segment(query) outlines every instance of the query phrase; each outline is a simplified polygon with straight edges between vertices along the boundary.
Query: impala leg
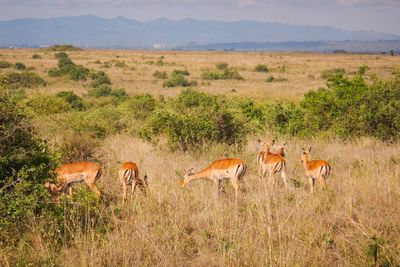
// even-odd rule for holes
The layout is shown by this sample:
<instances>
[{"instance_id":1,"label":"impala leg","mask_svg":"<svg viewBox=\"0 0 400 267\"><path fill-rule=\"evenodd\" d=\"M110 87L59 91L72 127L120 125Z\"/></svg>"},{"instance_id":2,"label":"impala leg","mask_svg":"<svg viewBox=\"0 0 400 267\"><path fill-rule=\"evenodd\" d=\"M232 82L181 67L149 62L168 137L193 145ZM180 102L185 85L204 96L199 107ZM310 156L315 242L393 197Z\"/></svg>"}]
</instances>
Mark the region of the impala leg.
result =
<instances>
[{"instance_id":1,"label":"impala leg","mask_svg":"<svg viewBox=\"0 0 400 267\"><path fill-rule=\"evenodd\" d=\"M282 178L284 182L285 188L287 189L288 188L287 185L287 178L285 170L284 169L281 173Z\"/></svg>"},{"instance_id":2,"label":"impala leg","mask_svg":"<svg viewBox=\"0 0 400 267\"><path fill-rule=\"evenodd\" d=\"M136 186L136 180L133 180L131 186L131 198L133 196Z\"/></svg>"},{"instance_id":3,"label":"impala leg","mask_svg":"<svg viewBox=\"0 0 400 267\"><path fill-rule=\"evenodd\" d=\"M126 198L127 192L127 186L125 182L123 182L122 185L122 203L124 203Z\"/></svg>"},{"instance_id":4,"label":"impala leg","mask_svg":"<svg viewBox=\"0 0 400 267\"><path fill-rule=\"evenodd\" d=\"M310 192L313 193L314 191L314 186L315 180L311 175L310 178Z\"/></svg>"},{"instance_id":5,"label":"impala leg","mask_svg":"<svg viewBox=\"0 0 400 267\"><path fill-rule=\"evenodd\" d=\"M232 179L231 178L231 183L235 192L235 201L237 207L237 203L239 192L238 179L236 178Z\"/></svg>"},{"instance_id":6,"label":"impala leg","mask_svg":"<svg viewBox=\"0 0 400 267\"><path fill-rule=\"evenodd\" d=\"M324 176L320 176L319 179L323 189L325 190L327 188L326 181L325 177Z\"/></svg>"},{"instance_id":7,"label":"impala leg","mask_svg":"<svg viewBox=\"0 0 400 267\"><path fill-rule=\"evenodd\" d=\"M97 198L100 198L101 194L101 193L98 189L96 185L97 184L93 184L89 185L90 190L94 192L96 194Z\"/></svg>"}]
</instances>

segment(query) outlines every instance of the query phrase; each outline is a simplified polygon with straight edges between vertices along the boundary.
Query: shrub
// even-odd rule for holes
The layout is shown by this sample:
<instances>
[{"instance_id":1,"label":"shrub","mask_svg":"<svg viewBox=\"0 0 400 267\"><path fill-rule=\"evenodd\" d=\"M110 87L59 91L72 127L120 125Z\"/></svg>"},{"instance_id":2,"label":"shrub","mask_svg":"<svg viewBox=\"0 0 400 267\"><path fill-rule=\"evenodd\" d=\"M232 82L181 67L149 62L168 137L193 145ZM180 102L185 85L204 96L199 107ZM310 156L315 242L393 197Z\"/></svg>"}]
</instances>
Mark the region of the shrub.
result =
<instances>
[{"instance_id":1,"label":"shrub","mask_svg":"<svg viewBox=\"0 0 400 267\"><path fill-rule=\"evenodd\" d=\"M113 107L103 107L94 109L84 112L80 112L75 114L71 114L67 119L68 125L72 125L74 132L81 134L87 134L91 138L105 138L107 135L119 133L126 128L126 126L122 119L121 113Z\"/></svg>"},{"instance_id":2,"label":"shrub","mask_svg":"<svg viewBox=\"0 0 400 267\"><path fill-rule=\"evenodd\" d=\"M48 51L78 51L83 50L83 49L76 47L72 45L53 45L47 48Z\"/></svg>"},{"instance_id":3,"label":"shrub","mask_svg":"<svg viewBox=\"0 0 400 267\"><path fill-rule=\"evenodd\" d=\"M0 69L3 68L11 68L13 64L9 62L5 61L0 61Z\"/></svg>"},{"instance_id":4,"label":"shrub","mask_svg":"<svg viewBox=\"0 0 400 267\"><path fill-rule=\"evenodd\" d=\"M25 70L26 68L25 64L18 62L16 64L15 62L14 68L18 70Z\"/></svg>"},{"instance_id":5,"label":"shrub","mask_svg":"<svg viewBox=\"0 0 400 267\"><path fill-rule=\"evenodd\" d=\"M343 75L345 74L345 70L341 68L338 68L334 69L327 69L321 72L321 78L328 80L332 78L337 75Z\"/></svg>"},{"instance_id":6,"label":"shrub","mask_svg":"<svg viewBox=\"0 0 400 267\"><path fill-rule=\"evenodd\" d=\"M167 79L168 77L168 75L166 71L156 71L153 73L153 77L157 78L158 79Z\"/></svg>"},{"instance_id":7,"label":"shrub","mask_svg":"<svg viewBox=\"0 0 400 267\"><path fill-rule=\"evenodd\" d=\"M126 92L123 88L115 88L117 89L112 89L112 92L111 90L110 95L118 98L124 98L128 96Z\"/></svg>"},{"instance_id":8,"label":"shrub","mask_svg":"<svg viewBox=\"0 0 400 267\"><path fill-rule=\"evenodd\" d=\"M117 61L115 64L116 67L120 68L124 68L128 66L124 61Z\"/></svg>"},{"instance_id":9,"label":"shrub","mask_svg":"<svg viewBox=\"0 0 400 267\"><path fill-rule=\"evenodd\" d=\"M293 104L284 106L280 104L276 104L268 108L267 119L272 127L277 131L284 134L291 134L299 136L326 135L333 135L342 137L365 136L372 136L384 140L395 140L400 138L400 116L398 111L400 107L400 74L396 74L395 78L390 81L381 81L376 78L369 85L360 74L352 78L348 78L342 73L338 73L329 79L327 88L322 88L318 90L307 92L298 106Z\"/></svg>"},{"instance_id":10,"label":"shrub","mask_svg":"<svg viewBox=\"0 0 400 267\"><path fill-rule=\"evenodd\" d=\"M146 138L151 138L152 136L165 135L169 142L170 148L185 150L195 147L201 146L207 143L214 142L240 146L245 142L245 138L248 131L246 124L241 116L227 107L224 101L219 102L217 97L209 95L189 89L183 91L173 102L174 110L159 110L154 112L148 121L148 126L142 132L142 136Z\"/></svg>"},{"instance_id":11,"label":"shrub","mask_svg":"<svg viewBox=\"0 0 400 267\"><path fill-rule=\"evenodd\" d=\"M41 59L41 56L38 54L33 54L32 57L32 59Z\"/></svg>"},{"instance_id":12,"label":"shrub","mask_svg":"<svg viewBox=\"0 0 400 267\"><path fill-rule=\"evenodd\" d=\"M27 114L36 115L47 115L60 113L72 110L71 107L64 99L54 96L37 94L28 98L23 101L22 105L24 109Z\"/></svg>"},{"instance_id":13,"label":"shrub","mask_svg":"<svg viewBox=\"0 0 400 267\"><path fill-rule=\"evenodd\" d=\"M90 89L88 90L88 94L86 95L90 96L97 97L95 98L106 96L110 96L112 90L110 86L106 84L102 84L98 86Z\"/></svg>"},{"instance_id":14,"label":"shrub","mask_svg":"<svg viewBox=\"0 0 400 267\"><path fill-rule=\"evenodd\" d=\"M61 154L62 162L67 162L88 161L93 161L97 160L96 153L99 149L99 145L98 141L90 137L86 134L81 134L74 133L69 135L64 135L64 138L62 142L59 146L59 150Z\"/></svg>"},{"instance_id":15,"label":"shrub","mask_svg":"<svg viewBox=\"0 0 400 267\"><path fill-rule=\"evenodd\" d=\"M231 79L240 80L244 80L244 78L240 75L238 71L236 70L225 69L222 74L221 78L224 79Z\"/></svg>"},{"instance_id":16,"label":"shrub","mask_svg":"<svg viewBox=\"0 0 400 267\"><path fill-rule=\"evenodd\" d=\"M6 74L5 77L5 82L8 88L12 89L27 88L33 88L46 85L46 82L40 76L33 72L25 71L21 72L11 72Z\"/></svg>"},{"instance_id":17,"label":"shrub","mask_svg":"<svg viewBox=\"0 0 400 267\"><path fill-rule=\"evenodd\" d=\"M266 65L262 64L258 64L257 66L256 64L255 71L258 72L268 72L268 67Z\"/></svg>"},{"instance_id":18,"label":"shrub","mask_svg":"<svg viewBox=\"0 0 400 267\"><path fill-rule=\"evenodd\" d=\"M110 79L104 71L97 71L99 72L95 72L91 73L91 79L93 79L92 83L89 85L94 88L98 87L102 85L111 85L111 81Z\"/></svg>"},{"instance_id":19,"label":"shrub","mask_svg":"<svg viewBox=\"0 0 400 267\"><path fill-rule=\"evenodd\" d=\"M279 76L280 77L276 78L275 77L271 75L272 76L269 76L266 80L267 83L276 82L283 82L287 81L287 79L283 77Z\"/></svg>"},{"instance_id":20,"label":"shrub","mask_svg":"<svg viewBox=\"0 0 400 267\"><path fill-rule=\"evenodd\" d=\"M77 65L69 71L68 74L71 80L77 81L86 80L89 73L89 69L86 68L81 65Z\"/></svg>"},{"instance_id":21,"label":"shrub","mask_svg":"<svg viewBox=\"0 0 400 267\"><path fill-rule=\"evenodd\" d=\"M81 111L86 109L85 105L82 99L82 98L77 95L72 91L60 91L62 92L58 92L55 96L62 99L70 105L71 107L72 108L76 110Z\"/></svg>"},{"instance_id":22,"label":"shrub","mask_svg":"<svg viewBox=\"0 0 400 267\"><path fill-rule=\"evenodd\" d=\"M171 76L171 78L163 83L163 87L175 87L180 86L184 87L193 86L197 86L197 82L193 81L190 81L186 80L184 76L180 74L176 75Z\"/></svg>"},{"instance_id":23,"label":"shrub","mask_svg":"<svg viewBox=\"0 0 400 267\"><path fill-rule=\"evenodd\" d=\"M244 80L244 79L239 73L237 70L232 70L227 68L222 71L212 71L208 70L204 71L201 75L202 78L206 80L210 80L229 79Z\"/></svg>"},{"instance_id":24,"label":"shrub","mask_svg":"<svg viewBox=\"0 0 400 267\"><path fill-rule=\"evenodd\" d=\"M228 68L228 63L221 62L219 63L218 63L215 65L218 70L223 70Z\"/></svg>"},{"instance_id":25,"label":"shrub","mask_svg":"<svg viewBox=\"0 0 400 267\"><path fill-rule=\"evenodd\" d=\"M136 119L143 120L147 118L152 114L156 107L156 101L151 95L147 94L141 94L143 95L138 95L131 97L125 101L119 106L119 110L120 110L124 113L131 115Z\"/></svg>"},{"instance_id":26,"label":"shrub","mask_svg":"<svg viewBox=\"0 0 400 267\"><path fill-rule=\"evenodd\" d=\"M88 75L89 75L89 69L88 69L81 65L77 65L69 58L68 54L67 54L63 52L55 54L55 56L58 60L58 69L56 68L50 69L47 74L51 77L57 77L61 76L68 75L71 80L77 81L86 80Z\"/></svg>"},{"instance_id":27,"label":"shrub","mask_svg":"<svg viewBox=\"0 0 400 267\"><path fill-rule=\"evenodd\" d=\"M1 242L9 242L23 235L27 229L28 224L22 224L19 222L28 222L34 216L51 216L55 210L52 204L48 204L51 201L50 196L43 186L44 181L51 176L51 171L55 166L55 158L48 150L45 144L34 133L23 113L18 108L16 104L12 102L4 90L0 88L0 184L0 223L0 238Z\"/></svg>"},{"instance_id":28,"label":"shrub","mask_svg":"<svg viewBox=\"0 0 400 267\"><path fill-rule=\"evenodd\" d=\"M204 71L201 75L202 79L207 80L217 80L221 79L221 73L219 72L208 70Z\"/></svg>"},{"instance_id":29,"label":"shrub","mask_svg":"<svg viewBox=\"0 0 400 267\"><path fill-rule=\"evenodd\" d=\"M180 75L184 76L188 76L191 74L186 70L176 70L175 68L171 74L171 76Z\"/></svg>"}]
</instances>

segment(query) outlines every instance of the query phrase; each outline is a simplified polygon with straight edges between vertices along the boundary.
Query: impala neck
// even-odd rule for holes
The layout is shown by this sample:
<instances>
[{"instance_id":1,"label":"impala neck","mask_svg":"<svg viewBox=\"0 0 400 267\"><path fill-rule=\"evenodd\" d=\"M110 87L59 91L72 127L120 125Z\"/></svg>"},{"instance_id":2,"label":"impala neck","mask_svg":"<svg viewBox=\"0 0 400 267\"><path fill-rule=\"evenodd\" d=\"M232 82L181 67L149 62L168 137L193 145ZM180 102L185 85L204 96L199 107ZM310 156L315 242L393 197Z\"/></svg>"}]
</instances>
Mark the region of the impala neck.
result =
<instances>
[{"instance_id":1,"label":"impala neck","mask_svg":"<svg viewBox=\"0 0 400 267\"><path fill-rule=\"evenodd\" d=\"M307 154L303 156L303 165L306 170L308 169L308 155Z\"/></svg>"},{"instance_id":2,"label":"impala neck","mask_svg":"<svg viewBox=\"0 0 400 267\"><path fill-rule=\"evenodd\" d=\"M201 179L209 179L210 177L208 168L205 169L197 172L189 176L185 179L185 184L187 184L194 180Z\"/></svg>"}]
</instances>

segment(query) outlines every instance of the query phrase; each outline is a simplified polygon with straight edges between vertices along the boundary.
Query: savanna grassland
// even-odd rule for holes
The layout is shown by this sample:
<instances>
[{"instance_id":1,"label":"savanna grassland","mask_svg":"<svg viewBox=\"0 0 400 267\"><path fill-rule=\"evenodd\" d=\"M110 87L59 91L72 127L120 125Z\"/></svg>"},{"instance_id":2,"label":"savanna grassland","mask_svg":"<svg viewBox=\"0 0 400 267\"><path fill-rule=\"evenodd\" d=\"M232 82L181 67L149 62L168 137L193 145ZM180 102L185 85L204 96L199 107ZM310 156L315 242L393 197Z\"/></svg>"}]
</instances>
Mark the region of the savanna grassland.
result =
<instances>
[{"instance_id":1,"label":"savanna grassland","mask_svg":"<svg viewBox=\"0 0 400 267\"><path fill-rule=\"evenodd\" d=\"M384 55L237 52L180 52L97 50L59 51L32 49L0 50L0 134L0 213L0 266L339 266L400 266L400 261L400 111L400 57ZM103 173L98 186L103 195L99 201L85 186L75 186L72 199L64 197L58 203L43 186L44 181L55 179L50 172L57 164L82 160L95 161L103 167ZM248 167L236 206L232 188L227 181L225 194L217 195L214 182L206 180L193 181L183 189L179 186L179 178L192 167L197 171L214 160L226 157L237 157L247 162ZM273 186L257 174L256 157L261 148L257 139L287 143L285 154L289 186L286 190L279 176ZM328 160L333 170L326 189L319 188L311 195L300 157L301 148L313 147L310 158ZM148 174L149 186L145 195L138 190L122 205L117 169L124 160L137 162L141 175Z\"/></svg>"}]
</instances>

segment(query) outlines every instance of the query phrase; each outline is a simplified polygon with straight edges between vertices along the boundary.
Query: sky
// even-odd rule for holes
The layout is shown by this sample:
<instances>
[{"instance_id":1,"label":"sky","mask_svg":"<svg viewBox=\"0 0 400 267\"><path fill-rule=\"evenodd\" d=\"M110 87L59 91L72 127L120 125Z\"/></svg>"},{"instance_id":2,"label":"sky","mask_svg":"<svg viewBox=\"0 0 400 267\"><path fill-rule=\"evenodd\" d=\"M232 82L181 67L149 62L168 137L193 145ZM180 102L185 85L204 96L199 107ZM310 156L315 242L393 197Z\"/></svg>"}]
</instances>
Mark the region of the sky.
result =
<instances>
[{"instance_id":1,"label":"sky","mask_svg":"<svg viewBox=\"0 0 400 267\"><path fill-rule=\"evenodd\" d=\"M109 18L118 16L145 21L161 17L172 19L194 18L199 19L211 19L225 21L250 20L285 23L301 25L316 25L323 26L327 25L349 30L370 30L388 33L400 34L400 0L141 0L16 0L0 0L0 20L9 20L19 18L46 18L63 16L94 15Z\"/></svg>"}]
</instances>

